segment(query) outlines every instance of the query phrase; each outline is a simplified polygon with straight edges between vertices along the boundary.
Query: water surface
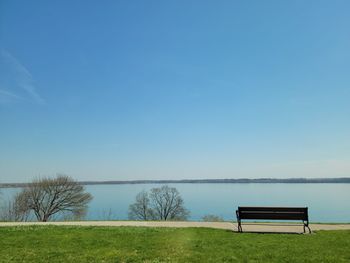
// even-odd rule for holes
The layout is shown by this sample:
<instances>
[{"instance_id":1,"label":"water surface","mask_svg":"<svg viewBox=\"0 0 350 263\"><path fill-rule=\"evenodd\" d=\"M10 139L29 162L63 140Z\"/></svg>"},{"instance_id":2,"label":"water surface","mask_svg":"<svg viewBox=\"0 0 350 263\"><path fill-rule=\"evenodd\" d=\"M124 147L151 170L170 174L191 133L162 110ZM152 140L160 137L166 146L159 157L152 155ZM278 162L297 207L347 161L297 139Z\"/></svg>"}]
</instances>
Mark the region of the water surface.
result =
<instances>
[{"instance_id":1,"label":"water surface","mask_svg":"<svg viewBox=\"0 0 350 263\"><path fill-rule=\"evenodd\" d=\"M237 206L305 206L309 207L310 222L350 222L350 184L215 184L209 183L207 184L169 184L169 186L176 187L184 199L186 208L190 210L191 214L190 220L200 220L205 214L214 214L222 217L226 220L235 220L235 216L234 212ZM86 186L86 190L92 194L94 198L90 204L87 219L92 220L117 219L120 220L127 219L128 207L134 201L136 194L143 190L148 190L154 187L162 186L158 184L126 184L124 185L92 185ZM2 189L3 196L8 197L16 191L15 189Z\"/></svg>"}]
</instances>

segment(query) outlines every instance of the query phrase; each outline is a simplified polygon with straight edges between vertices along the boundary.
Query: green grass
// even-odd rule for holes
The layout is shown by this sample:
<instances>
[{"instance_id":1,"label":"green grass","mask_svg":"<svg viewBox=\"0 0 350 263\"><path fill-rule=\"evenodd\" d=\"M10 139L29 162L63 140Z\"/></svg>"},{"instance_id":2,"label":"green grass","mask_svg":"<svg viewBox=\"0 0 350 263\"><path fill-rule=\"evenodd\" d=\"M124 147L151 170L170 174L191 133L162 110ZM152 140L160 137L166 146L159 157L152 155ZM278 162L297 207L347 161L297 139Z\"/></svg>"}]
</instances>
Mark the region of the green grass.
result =
<instances>
[{"instance_id":1,"label":"green grass","mask_svg":"<svg viewBox=\"0 0 350 263\"><path fill-rule=\"evenodd\" d=\"M234 233L229 231L203 228L154 228L132 227L74 227L52 226L25 226L21 227L0 227L0 262L99 262L248 262L350 262L350 231L320 231L310 235L284 234L270 234Z\"/></svg>"}]
</instances>

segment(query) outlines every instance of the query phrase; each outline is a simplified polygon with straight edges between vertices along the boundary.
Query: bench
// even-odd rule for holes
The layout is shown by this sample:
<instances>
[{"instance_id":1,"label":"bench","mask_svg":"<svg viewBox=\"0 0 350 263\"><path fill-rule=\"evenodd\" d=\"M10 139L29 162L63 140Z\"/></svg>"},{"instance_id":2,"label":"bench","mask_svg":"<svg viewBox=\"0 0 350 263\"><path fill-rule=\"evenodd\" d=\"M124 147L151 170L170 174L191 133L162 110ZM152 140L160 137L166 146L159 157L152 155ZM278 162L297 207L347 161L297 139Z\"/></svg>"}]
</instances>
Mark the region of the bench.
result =
<instances>
[{"instance_id":1,"label":"bench","mask_svg":"<svg viewBox=\"0 0 350 263\"><path fill-rule=\"evenodd\" d=\"M311 229L309 228L308 211L308 207L243 207L239 206L236 212L238 227L238 232L243 232L242 227L241 221L244 220L300 220L303 222L303 226L304 234L307 227L311 234Z\"/></svg>"}]
</instances>

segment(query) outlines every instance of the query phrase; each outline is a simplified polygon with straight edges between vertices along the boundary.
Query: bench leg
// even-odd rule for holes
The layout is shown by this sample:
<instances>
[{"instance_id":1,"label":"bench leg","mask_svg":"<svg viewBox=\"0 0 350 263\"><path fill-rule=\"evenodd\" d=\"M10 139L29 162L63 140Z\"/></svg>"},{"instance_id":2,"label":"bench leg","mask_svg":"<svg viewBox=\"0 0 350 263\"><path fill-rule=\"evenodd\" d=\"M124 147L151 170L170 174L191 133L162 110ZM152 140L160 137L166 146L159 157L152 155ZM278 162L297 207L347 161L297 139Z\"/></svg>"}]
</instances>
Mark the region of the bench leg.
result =
<instances>
[{"instance_id":1,"label":"bench leg","mask_svg":"<svg viewBox=\"0 0 350 263\"><path fill-rule=\"evenodd\" d=\"M312 232L308 224L305 226L308 228L310 235Z\"/></svg>"},{"instance_id":2,"label":"bench leg","mask_svg":"<svg viewBox=\"0 0 350 263\"><path fill-rule=\"evenodd\" d=\"M241 221L238 221L238 232L241 232L239 233L244 232L242 230Z\"/></svg>"},{"instance_id":3,"label":"bench leg","mask_svg":"<svg viewBox=\"0 0 350 263\"><path fill-rule=\"evenodd\" d=\"M241 220L239 214L239 212L240 211L236 210L236 214L238 226L238 232L242 232Z\"/></svg>"},{"instance_id":4,"label":"bench leg","mask_svg":"<svg viewBox=\"0 0 350 263\"><path fill-rule=\"evenodd\" d=\"M303 227L304 233L306 233L306 229L307 227L310 234L312 233L312 232L307 221L306 224L304 221L304 225Z\"/></svg>"}]
</instances>

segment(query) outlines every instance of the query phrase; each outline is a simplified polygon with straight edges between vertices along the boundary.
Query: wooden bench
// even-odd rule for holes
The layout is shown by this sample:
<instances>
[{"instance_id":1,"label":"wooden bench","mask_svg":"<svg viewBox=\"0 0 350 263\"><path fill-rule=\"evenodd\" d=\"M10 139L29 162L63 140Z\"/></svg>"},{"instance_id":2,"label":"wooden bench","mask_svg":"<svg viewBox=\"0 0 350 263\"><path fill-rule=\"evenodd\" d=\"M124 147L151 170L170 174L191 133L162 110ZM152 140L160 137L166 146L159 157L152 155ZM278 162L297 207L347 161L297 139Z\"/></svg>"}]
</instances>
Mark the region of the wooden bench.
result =
<instances>
[{"instance_id":1,"label":"wooden bench","mask_svg":"<svg viewBox=\"0 0 350 263\"><path fill-rule=\"evenodd\" d=\"M309 228L308 211L308 207L239 207L236 211L237 220L238 226L238 231L243 233L241 221L244 220L301 220L303 223L304 234L307 227L311 234L311 229Z\"/></svg>"}]
</instances>

